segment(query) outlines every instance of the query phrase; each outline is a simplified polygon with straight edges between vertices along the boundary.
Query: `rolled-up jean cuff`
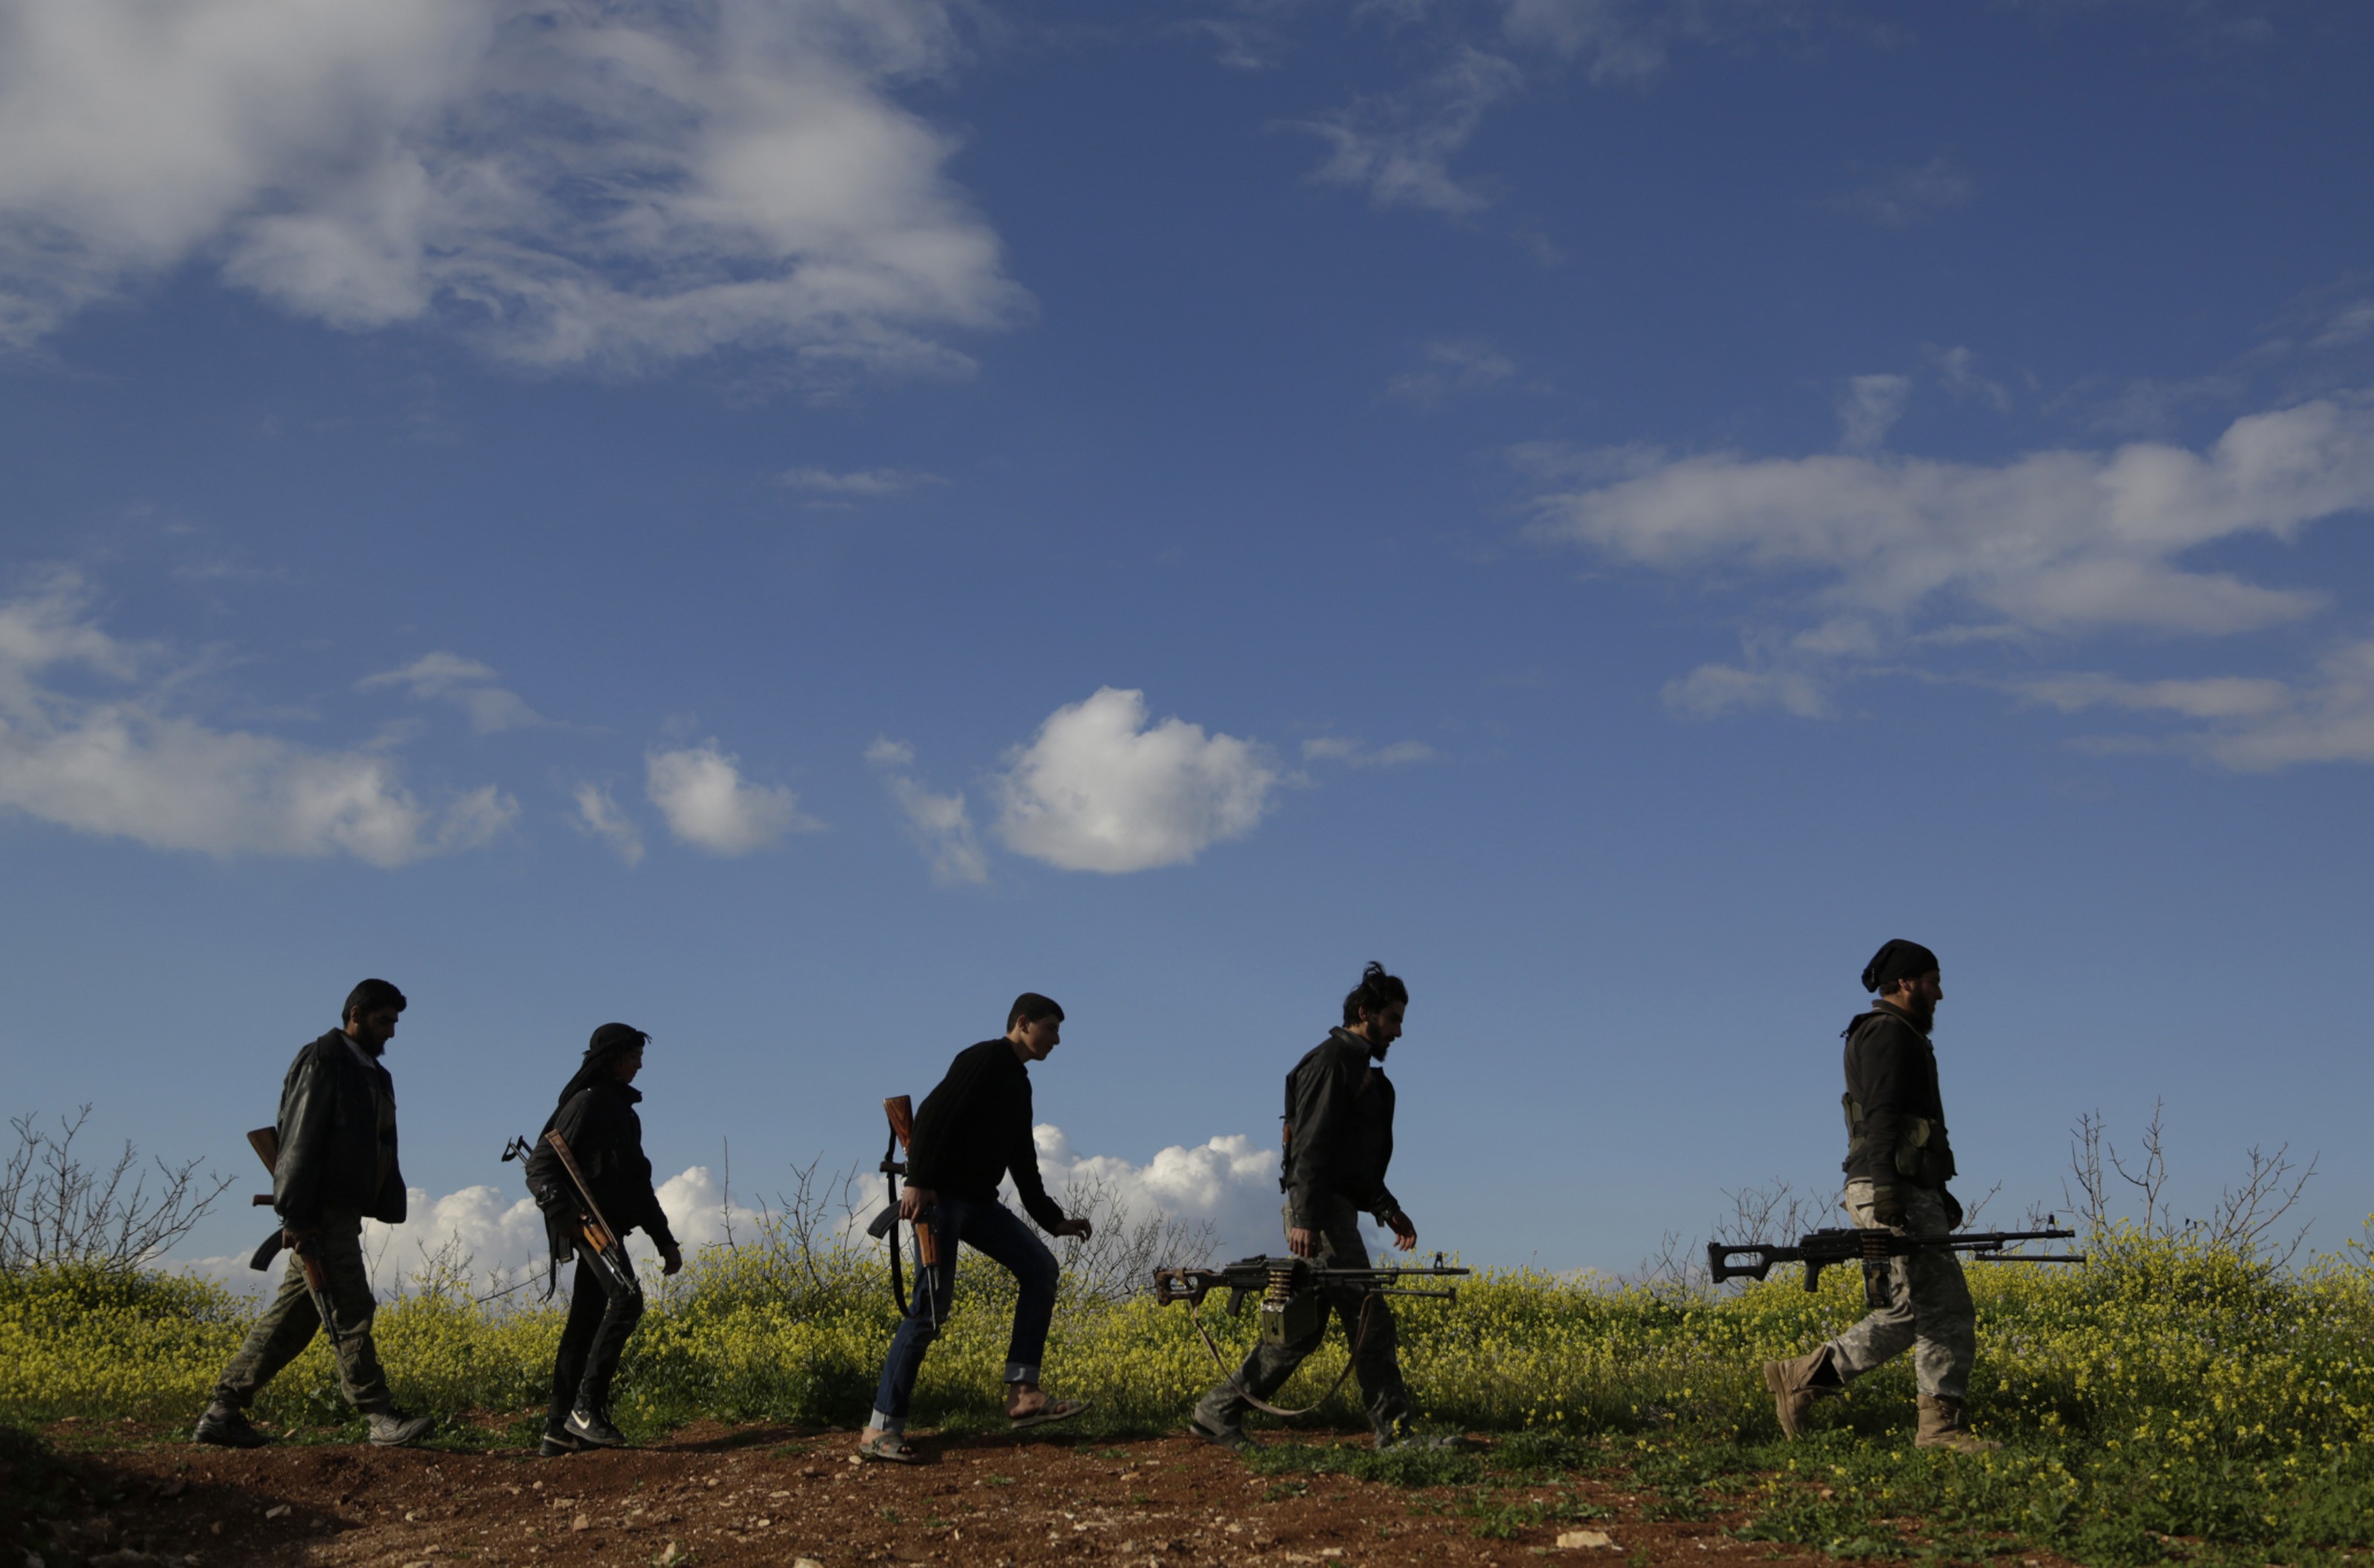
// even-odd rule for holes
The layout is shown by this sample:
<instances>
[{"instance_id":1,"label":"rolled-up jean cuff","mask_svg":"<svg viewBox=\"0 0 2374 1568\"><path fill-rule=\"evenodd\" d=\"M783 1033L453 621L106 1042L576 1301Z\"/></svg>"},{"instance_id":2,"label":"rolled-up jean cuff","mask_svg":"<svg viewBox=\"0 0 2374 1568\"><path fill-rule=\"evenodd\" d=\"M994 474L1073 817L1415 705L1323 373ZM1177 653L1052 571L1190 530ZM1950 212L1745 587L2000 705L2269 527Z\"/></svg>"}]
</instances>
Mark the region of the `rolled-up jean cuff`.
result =
<instances>
[{"instance_id":1,"label":"rolled-up jean cuff","mask_svg":"<svg viewBox=\"0 0 2374 1568\"><path fill-rule=\"evenodd\" d=\"M1037 1364L1008 1362L1005 1371L1005 1380L1007 1384L1025 1383L1037 1384L1040 1376L1040 1368Z\"/></svg>"},{"instance_id":2,"label":"rolled-up jean cuff","mask_svg":"<svg viewBox=\"0 0 2374 1568\"><path fill-rule=\"evenodd\" d=\"M902 1433L906 1421L904 1418L895 1417L876 1409L872 1414L868 1430Z\"/></svg>"}]
</instances>

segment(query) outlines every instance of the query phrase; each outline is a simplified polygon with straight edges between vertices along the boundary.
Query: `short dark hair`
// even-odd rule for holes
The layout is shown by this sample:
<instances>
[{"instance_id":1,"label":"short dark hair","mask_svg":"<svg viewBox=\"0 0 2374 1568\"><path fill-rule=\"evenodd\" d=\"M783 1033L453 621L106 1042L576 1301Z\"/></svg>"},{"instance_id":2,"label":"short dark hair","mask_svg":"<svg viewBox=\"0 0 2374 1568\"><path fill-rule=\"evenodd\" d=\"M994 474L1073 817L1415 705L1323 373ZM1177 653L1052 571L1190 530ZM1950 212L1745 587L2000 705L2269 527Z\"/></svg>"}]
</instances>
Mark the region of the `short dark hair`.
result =
<instances>
[{"instance_id":1,"label":"short dark hair","mask_svg":"<svg viewBox=\"0 0 2374 1568\"><path fill-rule=\"evenodd\" d=\"M1025 992L1017 998L1009 1010L1006 1027L1009 1032L1018 1021L1037 1022L1051 1018L1061 1023L1065 1015L1063 1008L1050 997L1034 992Z\"/></svg>"},{"instance_id":2,"label":"short dark hair","mask_svg":"<svg viewBox=\"0 0 2374 1568\"><path fill-rule=\"evenodd\" d=\"M1343 1006L1343 1024L1349 1029L1359 1023L1364 1013L1381 1015L1393 1005L1408 1006L1408 991L1403 981L1386 972L1381 963L1371 961L1366 965L1361 981L1345 998Z\"/></svg>"},{"instance_id":3,"label":"short dark hair","mask_svg":"<svg viewBox=\"0 0 2374 1568\"><path fill-rule=\"evenodd\" d=\"M341 1015L342 1024L360 1014L365 1016L390 1008L401 1014L408 1005L405 995L393 984L378 978L367 978L355 986L347 998Z\"/></svg>"}]
</instances>

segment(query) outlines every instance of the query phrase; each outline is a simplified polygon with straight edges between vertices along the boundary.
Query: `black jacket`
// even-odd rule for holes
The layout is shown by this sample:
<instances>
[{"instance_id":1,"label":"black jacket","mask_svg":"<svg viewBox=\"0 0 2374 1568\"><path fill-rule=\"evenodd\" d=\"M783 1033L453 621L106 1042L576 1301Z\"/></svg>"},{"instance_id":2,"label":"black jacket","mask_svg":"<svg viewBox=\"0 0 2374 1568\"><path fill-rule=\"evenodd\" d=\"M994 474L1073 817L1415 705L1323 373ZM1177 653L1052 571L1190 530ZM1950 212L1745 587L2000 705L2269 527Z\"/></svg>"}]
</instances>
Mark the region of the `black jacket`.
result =
<instances>
[{"instance_id":1,"label":"black jacket","mask_svg":"<svg viewBox=\"0 0 2374 1568\"><path fill-rule=\"evenodd\" d=\"M1922 1186L1942 1187L1956 1173L1945 1123L1935 1055L1928 1037L1898 1008L1881 1001L1851 1021L1844 1032L1845 1097L1850 1135L1849 1154L1841 1168L1850 1178L1886 1183L1908 1181Z\"/></svg>"},{"instance_id":2,"label":"black jacket","mask_svg":"<svg viewBox=\"0 0 2374 1568\"><path fill-rule=\"evenodd\" d=\"M1282 1181L1295 1226L1316 1229L1324 1224L1329 1201L1339 1197L1384 1223L1400 1207L1384 1182L1393 1151L1395 1090L1380 1066L1370 1064L1369 1043L1339 1027L1299 1062L1286 1079L1284 1168Z\"/></svg>"},{"instance_id":3,"label":"black jacket","mask_svg":"<svg viewBox=\"0 0 2374 1568\"><path fill-rule=\"evenodd\" d=\"M1038 1164L1032 1132L1032 1096L1028 1072L1007 1039L1001 1037L969 1047L956 1056L946 1074L916 1111L908 1163L909 1184L950 1197L979 1201L993 1200L1002 1179L1010 1173L1026 1212L1043 1230L1052 1232L1066 1220L1064 1212L1047 1195Z\"/></svg>"},{"instance_id":4,"label":"black jacket","mask_svg":"<svg viewBox=\"0 0 2374 1568\"><path fill-rule=\"evenodd\" d=\"M540 1132L525 1170L528 1185L545 1214L554 1258L564 1261L573 1254L578 1237L579 1206L566 1171L544 1135L558 1130L566 1142L601 1214L620 1235L639 1228L664 1248L675 1242L653 1186L652 1166L642 1149L640 1117L634 1107L643 1097L639 1090L612 1079L601 1079L585 1087L558 1106Z\"/></svg>"},{"instance_id":5,"label":"black jacket","mask_svg":"<svg viewBox=\"0 0 2374 1568\"><path fill-rule=\"evenodd\" d=\"M367 1066L343 1030L333 1030L300 1050L285 1077L276 1125L279 1150L274 1175L274 1208L286 1223L302 1229L316 1223L326 1209L351 1211L393 1225L406 1218L407 1193L398 1164L392 1077L375 1060Z\"/></svg>"}]
</instances>

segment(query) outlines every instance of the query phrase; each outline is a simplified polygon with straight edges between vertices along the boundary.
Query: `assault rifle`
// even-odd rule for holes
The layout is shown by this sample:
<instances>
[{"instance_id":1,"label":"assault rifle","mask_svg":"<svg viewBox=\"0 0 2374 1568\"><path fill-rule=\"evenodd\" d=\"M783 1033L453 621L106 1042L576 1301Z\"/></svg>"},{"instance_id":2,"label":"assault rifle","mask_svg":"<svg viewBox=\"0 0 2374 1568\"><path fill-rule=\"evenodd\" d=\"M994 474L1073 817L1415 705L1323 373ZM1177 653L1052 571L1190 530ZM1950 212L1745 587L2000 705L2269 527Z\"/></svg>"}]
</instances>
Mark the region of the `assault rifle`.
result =
<instances>
[{"instance_id":1,"label":"assault rifle","mask_svg":"<svg viewBox=\"0 0 2374 1568\"><path fill-rule=\"evenodd\" d=\"M286 1244L296 1254L305 1282L335 1355L341 1338L333 1312L325 1269L314 1255L310 1240L289 1241L286 1225L276 1230L256 1250L251 1259L251 1268L264 1271ZM276 1126L251 1130L245 1137L269 1173L276 1176L279 1149ZM251 1207L269 1207L276 1201L273 1194L254 1195Z\"/></svg>"},{"instance_id":2,"label":"assault rifle","mask_svg":"<svg viewBox=\"0 0 2374 1568\"><path fill-rule=\"evenodd\" d=\"M596 1267L605 1272L619 1290L639 1296L641 1289L625 1252L620 1236L602 1214L590 1187L562 1134L556 1129L546 1133L545 1140L569 1179L579 1212L578 1229ZM506 1147L502 1158L505 1162L517 1159L526 1162L538 1151L523 1138L514 1138Z\"/></svg>"},{"instance_id":3,"label":"assault rifle","mask_svg":"<svg viewBox=\"0 0 2374 1568\"><path fill-rule=\"evenodd\" d=\"M907 1163L896 1158L903 1149L911 1153L912 1107L910 1096L887 1097L883 1102L890 1135L877 1170L887 1177L887 1203L870 1223L866 1233L875 1240L888 1237L892 1291L902 1317L911 1315L911 1302L902 1277L899 1243L894 1232L899 1217L899 1178L907 1173ZM939 1259L934 1233L928 1216L921 1216L913 1222L919 1291L929 1291L929 1282L921 1278L921 1272L935 1266Z\"/></svg>"},{"instance_id":4,"label":"assault rifle","mask_svg":"<svg viewBox=\"0 0 2374 1568\"><path fill-rule=\"evenodd\" d=\"M1773 1265L1803 1263L1804 1289L1816 1291L1823 1268L1852 1263L1874 1264L1920 1252L1941 1251L1983 1255L1992 1261L2021 1263L2085 1263L2086 1255L2041 1255L2003 1251L2007 1244L2030 1241L2073 1239L2077 1232L2062 1227L2021 1232L1963 1232L1937 1235L1909 1235L1886 1229L1820 1229L1806 1235L1794 1246L1769 1244L1708 1244L1709 1270L1715 1284L1740 1276L1764 1281Z\"/></svg>"}]
</instances>

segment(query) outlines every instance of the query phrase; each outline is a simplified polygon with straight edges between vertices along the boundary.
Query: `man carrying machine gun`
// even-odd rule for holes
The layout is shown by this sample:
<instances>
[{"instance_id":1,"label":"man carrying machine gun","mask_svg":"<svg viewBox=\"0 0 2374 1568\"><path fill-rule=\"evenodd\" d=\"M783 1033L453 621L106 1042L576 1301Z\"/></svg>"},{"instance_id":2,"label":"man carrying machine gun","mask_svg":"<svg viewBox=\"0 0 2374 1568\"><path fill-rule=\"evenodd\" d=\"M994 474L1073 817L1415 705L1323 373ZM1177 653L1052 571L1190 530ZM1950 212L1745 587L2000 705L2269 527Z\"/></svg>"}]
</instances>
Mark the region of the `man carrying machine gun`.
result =
<instances>
[{"instance_id":1,"label":"man carrying machine gun","mask_svg":"<svg viewBox=\"0 0 2374 1568\"><path fill-rule=\"evenodd\" d=\"M1416 1247L1416 1229L1384 1183L1392 1153L1395 1094L1380 1064L1402 1032L1409 996L1403 982L1372 961L1343 1005L1343 1021L1287 1076L1283 1186L1289 1252L1328 1269L1366 1270L1370 1266L1358 1219L1364 1210L1391 1231L1404 1251ZM1422 1441L1407 1432L1414 1410L1398 1362L1394 1318L1382 1295L1350 1283L1332 1282L1323 1287L1307 1332L1281 1343L1258 1342L1235 1375L1211 1389L1193 1411L1192 1426L1205 1440L1237 1451L1255 1445L1241 1426L1244 1412L1279 1389L1323 1339L1331 1306L1346 1326L1367 1409L1380 1449Z\"/></svg>"},{"instance_id":2,"label":"man carrying machine gun","mask_svg":"<svg viewBox=\"0 0 2374 1568\"><path fill-rule=\"evenodd\" d=\"M1861 978L1876 1000L1844 1031L1845 1109L1849 1136L1844 1201L1857 1227L1911 1236L1946 1236L1959 1227L1963 1210L1945 1185L1957 1173L1942 1108L1936 1060L1928 1034L1943 995L1938 958L1921 944L1893 938L1875 954ZM1848 1383L1912 1348L1919 1398L1917 1445L1976 1454L2000 1446L1969 1432L1965 1405L1976 1343L1975 1311L1958 1260L1945 1246L1926 1246L1866 1265L1867 1290L1875 1309L1842 1335L1799 1358L1762 1363L1783 1432L1792 1438L1804 1432L1814 1398L1842 1392Z\"/></svg>"}]
</instances>

